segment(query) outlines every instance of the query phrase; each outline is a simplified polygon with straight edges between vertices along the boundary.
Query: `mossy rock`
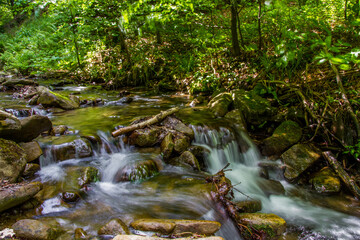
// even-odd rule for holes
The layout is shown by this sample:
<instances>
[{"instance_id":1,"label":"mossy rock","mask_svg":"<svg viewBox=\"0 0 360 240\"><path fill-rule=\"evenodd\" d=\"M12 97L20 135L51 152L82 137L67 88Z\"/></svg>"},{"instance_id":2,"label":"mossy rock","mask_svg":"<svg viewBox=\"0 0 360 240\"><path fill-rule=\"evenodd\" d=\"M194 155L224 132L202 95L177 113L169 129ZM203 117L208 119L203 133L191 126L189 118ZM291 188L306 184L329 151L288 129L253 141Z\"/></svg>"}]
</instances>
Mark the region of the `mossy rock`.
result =
<instances>
[{"instance_id":1,"label":"mossy rock","mask_svg":"<svg viewBox=\"0 0 360 240\"><path fill-rule=\"evenodd\" d=\"M99 170L94 167L88 167L74 166L66 169L66 180L63 184L62 188L63 192L78 192L84 187L92 182L95 182L99 180Z\"/></svg>"},{"instance_id":2,"label":"mossy rock","mask_svg":"<svg viewBox=\"0 0 360 240\"><path fill-rule=\"evenodd\" d=\"M230 93L222 93L216 96L209 102L208 107L213 114L217 117L223 117L228 112L233 100Z\"/></svg>"},{"instance_id":3,"label":"mossy rock","mask_svg":"<svg viewBox=\"0 0 360 240\"><path fill-rule=\"evenodd\" d=\"M285 170L284 175L287 180L292 181L299 177L303 173L316 163L321 157L321 152L313 146L309 144L296 144L289 149L281 155L281 158L286 165L286 169Z\"/></svg>"},{"instance_id":4,"label":"mossy rock","mask_svg":"<svg viewBox=\"0 0 360 240\"><path fill-rule=\"evenodd\" d=\"M139 161L130 163L123 168L118 171L115 176L114 179L115 182L132 181L140 181L151 177L155 175L159 172L157 164L152 160L141 160L143 161Z\"/></svg>"},{"instance_id":5,"label":"mossy rock","mask_svg":"<svg viewBox=\"0 0 360 240\"><path fill-rule=\"evenodd\" d=\"M129 143L133 145L136 145L142 147L149 147L154 145L158 142L158 138L160 133L160 129L156 128L146 128L144 129L140 129L133 131L129 137Z\"/></svg>"},{"instance_id":6,"label":"mossy rock","mask_svg":"<svg viewBox=\"0 0 360 240\"><path fill-rule=\"evenodd\" d=\"M286 223L284 219L274 214L260 213L245 213L243 214L239 214L237 222L246 227L242 232L242 236L246 239L253 239L251 235L255 233L261 236L264 236L264 239L275 239L285 232L286 228Z\"/></svg>"},{"instance_id":7,"label":"mossy rock","mask_svg":"<svg viewBox=\"0 0 360 240\"><path fill-rule=\"evenodd\" d=\"M26 155L23 149L13 141L2 139L0 137L0 180L4 180L8 181L12 183L16 182L24 170L27 162L26 159Z\"/></svg>"},{"instance_id":8,"label":"mossy rock","mask_svg":"<svg viewBox=\"0 0 360 240\"><path fill-rule=\"evenodd\" d=\"M17 237L22 238L20 239L49 240L56 239L57 237L60 233L60 231L50 226L49 225L38 220L28 219L22 219L24 220L20 220L14 224L12 226Z\"/></svg>"},{"instance_id":9,"label":"mossy rock","mask_svg":"<svg viewBox=\"0 0 360 240\"><path fill-rule=\"evenodd\" d=\"M250 92L243 90L235 90L231 92L234 104L234 108L239 110L243 113L247 123L249 124L256 125L262 124L263 122L271 119L275 113L275 108L271 107L271 103L266 99L261 97L254 92Z\"/></svg>"},{"instance_id":10,"label":"mossy rock","mask_svg":"<svg viewBox=\"0 0 360 240\"><path fill-rule=\"evenodd\" d=\"M188 137L184 136L177 136L179 137L174 140L174 151L179 154L180 154L186 150L190 145L190 139Z\"/></svg>"},{"instance_id":11,"label":"mossy rock","mask_svg":"<svg viewBox=\"0 0 360 240\"><path fill-rule=\"evenodd\" d=\"M267 138L263 141L262 154L268 156L278 154L280 154L285 150L300 141L302 136L302 130L300 126L295 122L291 121L286 121L282 123L275 129L275 130L271 137Z\"/></svg>"},{"instance_id":12,"label":"mossy rock","mask_svg":"<svg viewBox=\"0 0 360 240\"><path fill-rule=\"evenodd\" d=\"M248 199L250 200L246 200L240 201L235 203L238 208L240 209L239 211L243 213L254 213L262 210L262 204L260 200L252 199Z\"/></svg>"},{"instance_id":13,"label":"mossy rock","mask_svg":"<svg viewBox=\"0 0 360 240\"><path fill-rule=\"evenodd\" d=\"M49 90L48 88L41 86L40 85L37 89L38 93L37 104L40 104L45 107L51 107L60 108L66 110L70 110L74 109L79 108L80 104L80 103L79 99L75 96L67 97Z\"/></svg>"},{"instance_id":14,"label":"mossy rock","mask_svg":"<svg viewBox=\"0 0 360 240\"><path fill-rule=\"evenodd\" d=\"M247 127L245 119L242 112L238 109L235 109L229 112L225 115L225 118L229 120L234 124L236 128L242 131L247 132Z\"/></svg>"},{"instance_id":15,"label":"mossy rock","mask_svg":"<svg viewBox=\"0 0 360 240\"><path fill-rule=\"evenodd\" d=\"M333 170L327 167L314 174L314 175L310 180L310 182L315 190L319 193L336 193L340 192L341 188L341 182L339 178Z\"/></svg>"}]
</instances>

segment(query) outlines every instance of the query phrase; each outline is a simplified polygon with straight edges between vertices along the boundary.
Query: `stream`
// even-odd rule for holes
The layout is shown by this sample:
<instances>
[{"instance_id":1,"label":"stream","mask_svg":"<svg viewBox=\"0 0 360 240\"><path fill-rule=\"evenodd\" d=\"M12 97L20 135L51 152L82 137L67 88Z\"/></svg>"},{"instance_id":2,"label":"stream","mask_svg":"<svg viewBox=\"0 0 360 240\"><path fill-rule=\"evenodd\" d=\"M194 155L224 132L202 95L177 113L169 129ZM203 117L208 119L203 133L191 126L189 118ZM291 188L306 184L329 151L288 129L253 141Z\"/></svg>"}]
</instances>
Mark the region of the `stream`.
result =
<instances>
[{"instance_id":1,"label":"stream","mask_svg":"<svg viewBox=\"0 0 360 240\"><path fill-rule=\"evenodd\" d=\"M242 239L232 221L221 213L221 209L214 205L204 191L204 180L209 174L214 174L230 163L229 170L226 175L236 187L235 195L236 201L251 198L261 200L263 213L273 213L285 219L287 223L287 231L281 239L311 239L315 240L326 239L360 239L360 217L351 216L351 210L344 210L334 207L337 203L337 197L313 195L306 190L286 182L278 170L270 171L270 179L280 181L285 189L285 194L278 194L273 189L272 182L259 176L259 163L270 161L261 156L256 147L245 133L233 130L230 123L221 119L215 119L202 107L194 108L184 107L190 101L186 95L179 94L156 96L148 95L140 90L131 91L133 99L132 103L116 104L104 104L103 106L80 108L76 110L52 112L27 106L25 101L13 99L5 93L1 93L3 107L20 118L32 114L47 115L55 125L67 125L72 136L95 136L102 143L94 146L92 157L76 158L58 162L48 150L40 159L41 170L37 174L36 178L44 184L44 188L49 190L49 197L34 214L33 218L43 218L60 223L64 229L72 232L77 228L82 228L91 235L96 235L98 229L111 219L120 218L128 225L135 219L144 218L193 219L216 220L223 225L216 235L228 240ZM125 182L115 183L114 179L117 171L129 163L149 159L156 159L160 152L159 147L147 148L139 148L124 144L122 137L113 139L109 133L119 125L125 126L130 124L134 119L151 115L175 106L183 108L177 116L192 127L195 133L195 139L192 144L204 147L209 151L205 163L208 173L198 172L181 167L164 164L160 174L141 182ZM64 204L58 193L67 185L67 171L75 166L92 166L100 170L100 180L91 184L86 197L73 204ZM69 87L60 90L65 93L81 92L81 97L107 99L108 103L117 99L117 92L107 93L85 88ZM39 136L37 140L44 149L54 140ZM277 164L282 165L278 159Z\"/></svg>"}]
</instances>

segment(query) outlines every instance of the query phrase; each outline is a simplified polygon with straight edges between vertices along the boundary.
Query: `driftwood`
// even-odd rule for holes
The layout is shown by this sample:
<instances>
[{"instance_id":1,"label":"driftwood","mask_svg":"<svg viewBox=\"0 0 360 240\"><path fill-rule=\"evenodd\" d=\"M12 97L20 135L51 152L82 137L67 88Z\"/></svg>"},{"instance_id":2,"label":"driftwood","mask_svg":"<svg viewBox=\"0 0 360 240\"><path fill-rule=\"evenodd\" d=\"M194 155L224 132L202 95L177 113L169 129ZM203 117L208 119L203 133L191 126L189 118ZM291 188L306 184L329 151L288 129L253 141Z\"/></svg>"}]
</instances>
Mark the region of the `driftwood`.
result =
<instances>
[{"instance_id":1,"label":"driftwood","mask_svg":"<svg viewBox=\"0 0 360 240\"><path fill-rule=\"evenodd\" d=\"M179 111L179 107L175 107L162 112L147 120L136 124L121 128L112 132L112 136L114 137L139 129L144 128L144 127L152 125L161 121L166 117L174 113Z\"/></svg>"},{"instance_id":2,"label":"driftwood","mask_svg":"<svg viewBox=\"0 0 360 240\"><path fill-rule=\"evenodd\" d=\"M322 152L323 157L326 159L334 170L344 183L354 195L356 198L360 199L360 189L358 185L356 183L354 179L352 179L342 167L335 157L330 151L325 151L327 152Z\"/></svg>"}]
</instances>

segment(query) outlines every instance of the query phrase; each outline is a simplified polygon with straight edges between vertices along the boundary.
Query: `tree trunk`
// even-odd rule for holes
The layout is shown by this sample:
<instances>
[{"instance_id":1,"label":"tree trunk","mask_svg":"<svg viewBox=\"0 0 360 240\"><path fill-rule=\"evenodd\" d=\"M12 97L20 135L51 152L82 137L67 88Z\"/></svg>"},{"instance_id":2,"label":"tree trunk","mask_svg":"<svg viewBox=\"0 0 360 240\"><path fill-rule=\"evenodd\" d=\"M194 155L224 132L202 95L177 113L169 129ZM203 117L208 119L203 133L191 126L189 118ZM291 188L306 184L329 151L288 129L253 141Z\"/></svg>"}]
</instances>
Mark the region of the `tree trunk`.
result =
<instances>
[{"instance_id":1,"label":"tree trunk","mask_svg":"<svg viewBox=\"0 0 360 240\"><path fill-rule=\"evenodd\" d=\"M237 15L237 24L240 37L241 46L244 47L244 42L243 35L241 29L241 23L240 18L238 12Z\"/></svg>"},{"instance_id":2,"label":"tree trunk","mask_svg":"<svg viewBox=\"0 0 360 240\"><path fill-rule=\"evenodd\" d=\"M112 132L112 136L115 137L135 130L138 129L144 128L144 127L152 125L161 121L166 117L174 113L179 111L179 109L180 108L177 107L164 111L145 121L141 122L137 124L131 125L127 127L121 128Z\"/></svg>"},{"instance_id":3,"label":"tree trunk","mask_svg":"<svg viewBox=\"0 0 360 240\"><path fill-rule=\"evenodd\" d=\"M240 49L238 37L237 28L237 9L235 3L232 3L231 6L231 33L232 37L233 53L235 57L240 56Z\"/></svg>"},{"instance_id":4,"label":"tree trunk","mask_svg":"<svg viewBox=\"0 0 360 240\"><path fill-rule=\"evenodd\" d=\"M258 43L258 49L260 54L262 47L262 43L261 28L261 9L262 5L261 4L261 0L258 0L258 38L259 36Z\"/></svg>"},{"instance_id":5,"label":"tree trunk","mask_svg":"<svg viewBox=\"0 0 360 240\"><path fill-rule=\"evenodd\" d=\"M354 179L352 179L342 167L335 157L330 151L327 151L322 153L323 157L326 159L337 174L344 183L354 195L356 198L360 199L360 189L357 185Z\"/></svg>"},{"instance_id":6,"label":"tree trunk","mask_svg":"<svg viewBox=\"0 0 360 240\"><path fill-rule=\"evenodd\" d=\"M347 19L347 8L348 0L345 0L344 13L344 17L346 21Z\"/></svg>"}]
</instances>

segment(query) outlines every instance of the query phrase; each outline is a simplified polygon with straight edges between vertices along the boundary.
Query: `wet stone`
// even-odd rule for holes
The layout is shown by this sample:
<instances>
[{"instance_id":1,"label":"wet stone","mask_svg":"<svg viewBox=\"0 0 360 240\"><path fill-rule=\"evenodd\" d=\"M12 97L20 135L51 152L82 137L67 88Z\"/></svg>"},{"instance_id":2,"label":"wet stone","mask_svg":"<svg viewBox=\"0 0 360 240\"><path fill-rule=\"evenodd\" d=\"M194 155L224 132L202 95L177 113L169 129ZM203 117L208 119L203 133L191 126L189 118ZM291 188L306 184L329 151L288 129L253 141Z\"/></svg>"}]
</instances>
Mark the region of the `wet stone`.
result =
<instances>
[{"instance_id":1,"label":"wet stone","mask_svg":"<svg viewBox=\"0 0 360 240\"><path fill-rule=\"evenodd\" d=\"M63 192L61 196L64 201L69 203L73 203L79 200L79 194L75 192Z\"/></svg>"},{"instance_id":2,"label":"wet stone","mask_svg":"<svg viewBox=\"0 0 360 240\"><path fill-rule=\"evenodd\" d=\"M101 228L98 230L98 234L101 235L125 235L130 233L129 229L123 221L119 219L113 219Z\"/></svg>"},{"instance_id":3,"label":"wet stone","mask_svg":"<svg viewBox=\"0 0 360 240\"><path fill-rule=\"evenodd\" d=\"M119 170L115 176L114 180L115 182L130 181L137 181L146 179L151 177L157 174L159 170L158 169L157 164L152 160L141 160L143 161L134 162L127 165L123 168Z\"/></svg>"},{"instance_id":4,"label":"wet stone","mask_svg":"<svg viewBox=\"0 0 360 240\"><path fill-rule=\"evenodd\" d=\"M75 239L75 240L88 239L89 239L89 238L85 230L81 228L76 228L75 231L74 235Z\"/></svg>"},{"instance_id":5,"label":"wet stone","mask_svg":"<svg viewBox=\"0 0 360 240\"><path fill-rule=\"evenodd\" d=\"M316 173L315 174L310 180L310 182L315 190L319 193L336 193L340 192L341 187L341 183L339 178L338 177L335 172L334 172L329 168L325 168L320 171Z\"/></svg>"},{"instance_id":6,"label":"wet stone","mask_svg":"<svg viewBox=\"0 0 360 240\"><path fill-rule=\"evenodd\" d=\"M33 141L31 142L23 143L19 143L19 146L24 149L25 152L27 156L27 158L26 156L27 162L31 162L39 158L43 153L42 149L41 148L37 142Z\"/></svg>"},{"instance_id":7,"label":"wet stone","mask_svg":"<svg viewBox=\"0 0 360 240\"><path fill-rule=\"evenodd\" d=\"M36 172L40 170L40 165L38 164L33 163L29 163L27 164L26 165L24 171L22 175L22 176L26 178L30 178L34 176Z\"/></svg>"},{"instance_id":8,"label":"wet stone","mask_svg":"<svg viewBox=\"0 0 360 240\"><path fill-rule=\"evenodd\" d=\"M44 223L37 220L29 219L22 219L24 220L20 220L14 224L12 226L17 237L32 240L51 240L56 238L57 232L57 231L48 225Z\"/></svg>"},{"instance_id":9,"label":"wet stone","mask_svg":"<svg viewBox=\"0 0 360 240\"><path fill-rule=\"evenodd\" d=\"M250 199L252 200L245 200L238 202L235 203L237 207L241 208L240 209L240 212L251 213L257 212L262 210L262 204L260 200Z\"/></svg>"}]
</instances>

